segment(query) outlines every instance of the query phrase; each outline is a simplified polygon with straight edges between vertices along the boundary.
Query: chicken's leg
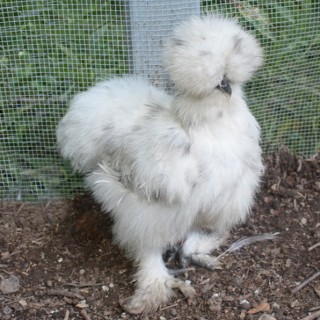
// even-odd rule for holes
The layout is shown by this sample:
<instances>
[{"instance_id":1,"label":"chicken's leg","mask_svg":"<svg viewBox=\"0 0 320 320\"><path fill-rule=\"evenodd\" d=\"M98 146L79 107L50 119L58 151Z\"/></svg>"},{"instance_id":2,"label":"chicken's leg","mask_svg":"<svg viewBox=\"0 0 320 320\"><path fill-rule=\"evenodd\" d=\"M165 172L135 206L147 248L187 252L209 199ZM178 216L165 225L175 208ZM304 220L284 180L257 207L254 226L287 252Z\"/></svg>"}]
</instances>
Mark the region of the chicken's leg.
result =
<instances>
[{"instance_id":1,"label":"chicken's leg","mask_svg":"<svg viewBox=\"0 0 320 320\"><path fill-rule=\"evenodd\" d=\"M120 303L123 309L129 313L134 314L139 314L139 313L152 311L168 300L174 293L173 289L179 289L185 297L192 298L196 292L192 287L181 280L177 279L170 275L163 262L161 250L148 251L148 254L144 254L139 263L139 270L137 274L137 288L134 295L123 300Z\"/></svg>"}]
</instances>

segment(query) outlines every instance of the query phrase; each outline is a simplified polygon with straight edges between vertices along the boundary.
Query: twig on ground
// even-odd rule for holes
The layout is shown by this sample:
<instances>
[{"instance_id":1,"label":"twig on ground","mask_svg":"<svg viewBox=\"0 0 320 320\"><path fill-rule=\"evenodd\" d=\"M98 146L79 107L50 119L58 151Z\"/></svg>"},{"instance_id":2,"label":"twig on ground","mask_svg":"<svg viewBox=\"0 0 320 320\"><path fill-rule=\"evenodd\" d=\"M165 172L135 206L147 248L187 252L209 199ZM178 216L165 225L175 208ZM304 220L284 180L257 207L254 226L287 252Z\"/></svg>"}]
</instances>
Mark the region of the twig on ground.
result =
<instances>
[{"instance_id":1,"label":"twig on ground","mask_svg":"<svg viewBox=\"0 0 320 320\"><path fill-rule=\"evenodd\" d=\"M301 320L312 320L318 318L320 315L320 310L318 311L317 311L313 313L312 313L305 317L300 319Z\"/></svg>"},{"instance_id":2,"label":"twig on ground","mask_svg":"<svg viewBox=\"0 0 320 320\"><path fill-rule=\"evenodd\" d=\"M309 248L308 247L308 251L310 251L318 247L319 245L320 247L320 242L319 242L315 244Z\"/></svg>"},{"instance_id":3,"label":"twig on ground","mask_svg":"<svg viewBox=\"0 0 320 320\"><path fill-rule=\"evenodd\" d=\"M81 309L80 313L85 320L91 320L90 316L88 315L85 309Z\"/></svg>"},{"instance_id":4,"label":"twig on ground","mask_svg":"<svg viewBox=\"0 0 320 320\"><path fill-rule=\"evenodd\" d=\"M8 275L12 275L12 273L4 269L0 270Z\"/></svg>"},{"instance_id":5,"label":"twig on ground","mask_svg":"<svg viewBox=\"0 0 320 320\"><path fill-rule=\"evenodd\" d=\"M69 318L70 313L69 310L66 310L64 320L68 320Z\"/></svg>"},{"instance_id":6,"label":"twig on ground","mask_svg":"<svg viewBox=\"0 0 320 320\"><path fill-rule=\"evenodd\" d=\"M19 207L17 211L16 210L16 215L19 215L23 208L24 208L25 204L26 203L22 203Z\"/></svg>"},{"instance_id":7,"label":"twig on ground","mask_svg":"<svg viewBox=\"0 0 320 320\"><path fill-rule=\"evenodd\" d=\"M177 306L179 305L176 303L162 308L161 307L160 311L166 310Z\"/></svg>"},{"instance_id":8,"label":"twig on ground","mask_svg":"<svg viewBox=\"0 0 320 320\"><path fill-rule=\"evenodd\" d=\"M320 310L320 305L312 308L311 307L309 311L311 312Z\"/></svg>"},{"instance_id":9,"label":"twig on ground","mask_svg":"<svg viewBox=\"0 0 320 320\"><path fill-rule=\"evenodd\" d=\"M299 285L290 291L293 293L296 293L303 288L308 284L315 279L320 276L320 271L319 271L307 279Z\"/></svg>"},{"instance_id":10,"label":"twig on ground","mask_svg":"<svg viewBox=\"0 0 320 320\"><path fill-rule=\"evenodd\" d=\"M64 286L74 287L81 288L88 287L101 286L105 284L103 283L65 283Z\"/></svg>"},{"instance_id":11,"label":"twig on ground","mask_svg":"<svg viewBox=\"0 0 320 320\"><path fill-rule=\"evenodd\" d=\"M43 208L43 212L44 212L48 209L52 202L50 199L49 202L48 200L46 204Z\"/></svg>"},{"instance_id":12,"label":"twig on ground","mask_svg":"<svg viewBox=\"0 0 320 320\"><path fill-rule=\"evenodd\" d=\"M81 295L80 294L68 291L60 290L47 290L46 294L52 296L62 296L70 298L76 298L84 300L86 298Z\"/></svg>"}]
</instances>

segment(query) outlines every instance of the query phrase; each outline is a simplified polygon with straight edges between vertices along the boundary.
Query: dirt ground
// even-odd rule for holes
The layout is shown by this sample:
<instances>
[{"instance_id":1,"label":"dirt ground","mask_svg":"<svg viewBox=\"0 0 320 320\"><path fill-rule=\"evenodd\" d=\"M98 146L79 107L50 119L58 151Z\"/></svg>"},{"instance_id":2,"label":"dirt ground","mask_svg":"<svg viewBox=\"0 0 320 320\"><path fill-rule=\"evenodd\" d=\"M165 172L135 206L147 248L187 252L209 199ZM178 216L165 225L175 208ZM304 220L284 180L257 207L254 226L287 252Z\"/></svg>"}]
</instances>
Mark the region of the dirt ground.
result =
<instances>
[{"instance_id":1,"label":"dirt ground","mask_svg":"<svg viewBox=\"0 0 320 320\"><path fill-rule=\"evenodd\" d=\"M178 276L182 279L190 280L197 293L195 299L188 301L179 294L167 304L153 314L138 316L132 316L123 312L119 306L118 300L132 294L134 287L132 279L135 269L118 248L112 244L110 228L112 223L87 196L82 195L69 202L53 201L41 204L17 203L0 203L0 319L60 319L64 320L79 319L89 320L100 319L188 319L205 320L250 319L254 320L289 319L320 319L320 157L304 160L291 156L285 151L266 159L266 171L263 183L250 219L234 231L224 246L216 254L220 253L235 241L244 237L258 234L280 232L276 240L255 243L223 256L220 269L213 271L197 268Z\"/></svg>"}]
</instances>

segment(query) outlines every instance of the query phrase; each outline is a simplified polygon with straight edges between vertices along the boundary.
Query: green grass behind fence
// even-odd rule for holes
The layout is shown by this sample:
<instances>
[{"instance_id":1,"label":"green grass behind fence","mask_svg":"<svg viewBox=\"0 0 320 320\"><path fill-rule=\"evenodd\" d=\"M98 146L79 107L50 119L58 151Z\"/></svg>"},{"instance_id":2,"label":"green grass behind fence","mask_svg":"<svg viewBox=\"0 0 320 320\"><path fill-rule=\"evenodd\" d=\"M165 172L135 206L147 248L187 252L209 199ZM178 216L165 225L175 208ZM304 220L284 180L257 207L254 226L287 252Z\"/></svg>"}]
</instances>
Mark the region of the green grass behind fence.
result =
<instances>
[{"instance_id":1,"label":"green grass behind fence","mask_svg":"<svg viewBox=\"0 0 320 320\"><path fill-rule=\"evenodd\" d=\"M68 164L61 160L56 150L55 131L57 123L66 111L67 103L73 94L86 88L97 80L127 73L125 13L122 1L65 1L17 0L0 2L0 9L0 198L13 198L27 200L45 199L54 196L67 196L82 188L82 178L72 174ZM307 155L318 152L320 148L320 62L320 2L308 0L302 1L204 1L202 5L203 12L218 12L224 15L237 17L242 24L256 35L263 45L266 59L264 67L246 89L249 104L261 124L263 133L263 144L265 151L273 151L280 145L285 145L294 152Z\"/></svg>"}]
</instances>

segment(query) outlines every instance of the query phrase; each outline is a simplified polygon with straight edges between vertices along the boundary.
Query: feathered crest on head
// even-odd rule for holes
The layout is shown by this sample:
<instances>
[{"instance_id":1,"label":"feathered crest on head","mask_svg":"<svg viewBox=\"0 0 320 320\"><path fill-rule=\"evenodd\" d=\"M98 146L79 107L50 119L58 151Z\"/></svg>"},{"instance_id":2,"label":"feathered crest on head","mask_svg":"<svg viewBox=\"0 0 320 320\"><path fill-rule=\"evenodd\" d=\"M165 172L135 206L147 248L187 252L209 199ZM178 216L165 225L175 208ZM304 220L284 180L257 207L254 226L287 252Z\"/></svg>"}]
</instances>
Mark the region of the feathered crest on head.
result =
<instances>
[{"instance_id":1,"label":"feathered crest on head","mask_svg":"<svg viewBox=\"0 0 320 320\"><path fill-rule=\"evenodd\" d=\"M179 91L185 92L197 96L209 95L226 77L232 83L241 84L249 80L254 72L260 67L263 61L263 53L260 45L256 39L239 25L235 19L226 19L219 15L208 15L201 17L193 17L177 26L168 40L165 46L164 53L164 57L166 68L172 80Z\"/></svg>"}]
</instances>

